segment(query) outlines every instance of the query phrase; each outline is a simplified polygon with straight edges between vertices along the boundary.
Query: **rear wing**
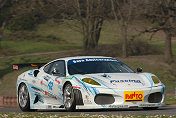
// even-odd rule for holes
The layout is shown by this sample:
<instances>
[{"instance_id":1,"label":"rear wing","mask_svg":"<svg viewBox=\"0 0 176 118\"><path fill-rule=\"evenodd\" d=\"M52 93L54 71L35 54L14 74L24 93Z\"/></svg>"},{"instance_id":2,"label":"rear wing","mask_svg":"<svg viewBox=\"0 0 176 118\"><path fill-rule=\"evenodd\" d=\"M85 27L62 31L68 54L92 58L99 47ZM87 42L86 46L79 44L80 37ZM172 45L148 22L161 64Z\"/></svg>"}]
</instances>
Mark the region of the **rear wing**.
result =
<instances>
[{"instance_id":1,"label":"rear wing","mask_svg":"<svg viewBox=\"0 0 176 118\"><path fill-rule=\"evenodd\" d=\"M34 63L30 64L13 64L13 68L14 70L18 70L25 67L38 67L39 68L46 64L47 63Z\"/></svg>"}]
</instances>

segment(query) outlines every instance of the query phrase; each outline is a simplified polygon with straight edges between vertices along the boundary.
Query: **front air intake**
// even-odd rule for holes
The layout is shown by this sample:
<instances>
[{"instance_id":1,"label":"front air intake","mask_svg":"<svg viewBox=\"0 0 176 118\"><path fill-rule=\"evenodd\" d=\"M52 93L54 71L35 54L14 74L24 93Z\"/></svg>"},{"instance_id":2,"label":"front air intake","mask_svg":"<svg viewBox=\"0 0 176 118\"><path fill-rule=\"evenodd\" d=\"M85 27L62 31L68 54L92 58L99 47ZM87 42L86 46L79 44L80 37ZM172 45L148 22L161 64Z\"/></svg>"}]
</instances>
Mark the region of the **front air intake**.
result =
<instances>
[{"instance_id":1,"label":"front air intake","mask_svg":"<svg viewBox=\"0 0 176 118\"><path fill-rule=\"evenodd\" d=\"M162 93L160 92L155 92L157 93L153 93L149 95L148 100L149 103L157 103L161 102L162 98Z\"/></svg>"},{"instance_id":2,"label":"front air intake","mask_svg":"<svg viewBox=\"0 0 176 118\"><path fill-rule=\"evenodd\" d=\"M114 97L110 94L98 94L96 95L94 100L96 104L111 104L115 102L115 101Z\"/></svg>"}]
</instances>

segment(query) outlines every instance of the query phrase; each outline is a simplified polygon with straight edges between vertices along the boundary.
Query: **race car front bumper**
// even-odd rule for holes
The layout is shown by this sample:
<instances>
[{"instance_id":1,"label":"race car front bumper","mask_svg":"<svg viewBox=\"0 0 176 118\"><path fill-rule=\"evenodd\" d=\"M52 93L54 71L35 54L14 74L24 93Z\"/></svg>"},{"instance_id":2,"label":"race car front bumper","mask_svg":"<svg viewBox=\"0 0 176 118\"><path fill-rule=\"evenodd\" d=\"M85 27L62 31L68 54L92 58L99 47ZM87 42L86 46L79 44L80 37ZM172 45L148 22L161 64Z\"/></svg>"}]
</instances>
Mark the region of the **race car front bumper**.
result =
<instances>
[{"instance_id":1,"label":"race car front bumper","mask_svg":"<svg viewBox=\"0 0 176 118\"><path fill-rule=\"evenodd\" d=\"M97 94L93 95L87 95L86 93L82 92L83 100L84 105L78 105L77 104L76 109L100 109L105 108L103 109L110 108L122 108L141 107L160 107L165 105L165 89L164 85L160 85L162 86L155 86L157 87L138 89L140 88L133 88L129 90L120 88L120 89L99 88L97 88L95 89L99 92ZM138 92L143 92L141 93L143 96L141 100L135 100L135 95L133 94L138 94L138 97L142 97L138 93ZM125 94L131 92L135 93L130 95L130 93L126 98ZM126 100L127 98L127 97L131 98L130 100Z\"/></svg>"}]
</instances>

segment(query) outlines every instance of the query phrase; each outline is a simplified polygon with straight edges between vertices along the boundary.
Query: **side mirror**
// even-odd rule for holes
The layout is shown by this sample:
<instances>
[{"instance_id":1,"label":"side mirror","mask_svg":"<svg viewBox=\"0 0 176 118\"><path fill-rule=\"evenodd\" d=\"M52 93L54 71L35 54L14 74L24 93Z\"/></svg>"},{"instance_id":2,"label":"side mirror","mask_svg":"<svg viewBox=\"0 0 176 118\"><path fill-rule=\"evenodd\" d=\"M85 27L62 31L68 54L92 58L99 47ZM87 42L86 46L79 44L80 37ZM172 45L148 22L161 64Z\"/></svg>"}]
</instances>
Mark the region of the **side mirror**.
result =
<instances>
[{"instance_id":1,"label":"side mirror","mask_svg":"<svg viewBox=\"0 0 176 118\"><path fill-rule=\"evenodd\" d=\"M138 73L142 72L142 68L137 68L137 72L140 72Z\"/></svg>"}]
</instances>

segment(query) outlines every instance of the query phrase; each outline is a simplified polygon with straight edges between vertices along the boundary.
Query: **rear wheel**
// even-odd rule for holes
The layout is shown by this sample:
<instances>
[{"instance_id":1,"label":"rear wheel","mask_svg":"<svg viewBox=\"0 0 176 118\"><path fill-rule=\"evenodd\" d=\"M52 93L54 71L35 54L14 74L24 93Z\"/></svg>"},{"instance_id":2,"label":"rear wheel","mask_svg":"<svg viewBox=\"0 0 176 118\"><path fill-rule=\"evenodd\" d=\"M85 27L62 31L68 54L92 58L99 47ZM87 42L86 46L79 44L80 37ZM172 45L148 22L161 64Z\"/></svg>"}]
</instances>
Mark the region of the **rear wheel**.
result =
<instances>
[{"instance_id":1,"label":"rear wheel","mask_svg":"<svg viewBox=\"0 0 176 118\"><path fill-rule=\"evenodd\" d=\"M30 111L30 99L28 89L27 87L24 83L20 85L18 92L18 101L20 109L25 112L28 111Z\"/></svg>"},{"instance_id":2,"label":"rear wheel","mask_svg":"<svg viewBox=\"0 0 176 118\"><path fill-rule=\"evenodd\" d=\"M64 87L63 100L64 106L67 111L74 111L76 107L76 104L74 94L72 85L69 83L65 85L67 86Z\"/></svg>"},{"instance_id":3,"label":"rear wheel","mask_svg":"<svg viewBox=\"0 0 176 118\"><path fill-rule=\"evenodd\" d=\"M158 109L158 107L143 107L144 110L154 110Z\"/></svg>"}]
</instances>

